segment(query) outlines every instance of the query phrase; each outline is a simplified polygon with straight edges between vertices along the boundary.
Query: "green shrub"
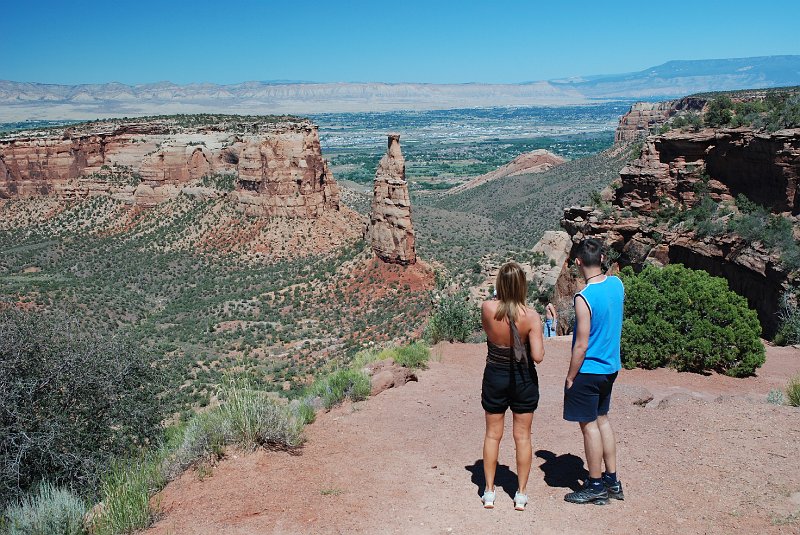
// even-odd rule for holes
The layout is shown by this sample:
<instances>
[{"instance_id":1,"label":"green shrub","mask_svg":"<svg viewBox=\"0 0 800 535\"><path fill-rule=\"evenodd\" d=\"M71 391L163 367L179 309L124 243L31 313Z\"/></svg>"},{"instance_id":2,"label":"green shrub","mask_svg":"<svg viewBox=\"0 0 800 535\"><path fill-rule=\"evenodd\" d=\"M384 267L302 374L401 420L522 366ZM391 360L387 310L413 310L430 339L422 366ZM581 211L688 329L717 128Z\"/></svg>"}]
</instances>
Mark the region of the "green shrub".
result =
<instances>
[{"instance_id":1,"label":"green shrub","mask_svg":"<svg viewBox=\"0 0 800 535\"><path fill-rule=\"evenodd\" d=\"M234 190L238 176L230 173L225 174L219 173L217 174L205 175L201 178L200 183L203 186L213 188L220 191L229 192ZM228 151L225 151L225 155L232 154Z\"/></svg>"},{"instance_id":2,"label":"green shrub","mask_svg":"<svg viewBox=\"0 0 800 535\"><path fill-rule=\"evenodd\" d=\"M303 399L297 406L296 411L297 417L302 424L306 425L314 422L316 418L316 414L314 408L310 403L308 399Z\"/></svg>"},{"instance_id":3,"label":"green shrub","mask_svg":"<svg viewBox=\"0 0 800 535\"><path fill-rule=\"evenodd\" d=\"M193 416L188 422L177 447L167 460L165 471L168 478L174 477L200 459L209 456L222 456L225 447L234 444L242 448L250 449L260 446L281 449L298 447L302 442L303 419L288 407L269 397L266 392L257 390L245 382L226 381L219 391L221 405Z\"/></svg>"},{"instance_id":4,"label":"green shrub","mask_svg":"<svg viewBox=\"0 0 800 535\"><path fill-rule=\"evenodd\" d=\"M637 275L631 268L625 268L621 275L626 289L625 312L622 342L623 364L628 368L638 367L649 368L670 366L682 371L704 372L714 371L736 377L751 375L765 361L765 350L759 338L761 330L756 313L748 308L746 300L729 289L724 279L713 277L702 271L695 271L678 264L659 268L650 265Z\"/></svg>"},{"instance_id":5,"label":"green shrub","mask_svg":"<svg viewBox=\"0 0 800 535\"><path fill-rule=\"evenodd\" d=\"M798 375L789 380L786 389L787 400L790 405L794 407L800 407L800 375Z\"/></svg>"},{"instance_id":6,"label":"green shrub","mask_svg":"<svg viewBox=\"0 0 800 535\"><path fill-rule=\"evenodd\" d=\"M77 496L68 490L55 487L48 483L42 483L34 493L25 497L18 503L7 508L5 514L5 526L0 520L0 530L9 535L77 535L85 533L83 523L84 516L87 510L86 504Z\"/></svg>"},{"instance_id":7,"label":"green shrub","mask_svg":"<svg viewBox=\"0 0 800 535\"><path fill-rule=\"evenodd\" d=\"M302 423L283 405L268 397L266 392L255 390L245 383L228 383L222 391L223 404L218 408L222 419L228 422L234 443L243 448L253 448L260 446L275 448L294 448L302 444Z\"/></svg>"},{"instance_id":8,"label":"green shrub","mask_svg":"<svg viewBox=\"0 0 800 535\"><path fill-rule=\"evenodd\" d=\"M783 345L781 346L800 344L800 311L795 304L793 304L788 295L784 294L781 298L778 313L778 317L780 322L780 326L773 340L778 345Z\"/></svg>"},{"instance_id":9,"label":"green shrub","mask_svg":"<svg viewBox=\"0 0 800 535\"><path fill-rule=\"evenodd\" d=\"M417 369L425 369L430 358L430 348L423 342L415 342L406 346L397 348L396 353L395 362L400 365L408 368Z\"/></svg>"},{"instance_id":10,"label":"green shrub","mask_svg":"<svg viewBox=\"0 0 800 535\"><path fill-rule=\"evenodd\" d=\"M729 221L728 227L730 231L738 234L749 241L760 242L769 249L778 252L782 263L791 270L800 268L800 246L794 238L792 223L789 219L779 214L773 214L766 208L751 201L741 194L737 196L736 204L741 213Z\"/></svg>"},{"instance_id":11,"label":"green shrub","mask_svg":"<svg viewBox=\"0 0 800 535\"><path fill-rule=\"evenodd\" d=\"M62 317L35 313L24 313L11 309L0 312L0 416L0 504L10 502L45 479L59 485L69 485L83 493L95 492L101 475L113 458L141 448L160 435L164 405L157 397L162 391L160 374L149 355L131 340L99 330L91 334L82 334L77 322Z\"/></svg>"},{"instance_id":12,"label":"green shrub","mask_svg":"<svg viewBox=\"0 0 800 535\"><path fill-rule=\"evenodd\" d=\"M466 294L460 293L456 295L446 295L437 303L425 331L425 337L430 343L435 344L441 341L455 341L464 342L472 333L480 328L480 312L467 298Z\"/></svg>"},{"instance_id":13,"label":"green shrub","mask_svg":"<svg viewBox=\"0 0 800 535\"><path fill-rule=\"evenodd\" d=\"M367 375L361 370L349 369L342 369L320 379L315 382L310 389L309 394L310 397L321 397L324 408L329 409L347 399L354 401L358 401L366 399L369 395L370 391L370 381Z\"/></svg>"},{"instance_id":14,"label":"green shrub","mask_svg":"<svg viewBox=\"0 0 800 535\"><path fill-rule=\"evenodd\" d=\"M708 107L704 117L704 121L707 126L714 127L729 126L732 119L732 112L733 104L730 98L726 95L722 95L713 99L708 103Z\"/></svg>"}]
</instances>

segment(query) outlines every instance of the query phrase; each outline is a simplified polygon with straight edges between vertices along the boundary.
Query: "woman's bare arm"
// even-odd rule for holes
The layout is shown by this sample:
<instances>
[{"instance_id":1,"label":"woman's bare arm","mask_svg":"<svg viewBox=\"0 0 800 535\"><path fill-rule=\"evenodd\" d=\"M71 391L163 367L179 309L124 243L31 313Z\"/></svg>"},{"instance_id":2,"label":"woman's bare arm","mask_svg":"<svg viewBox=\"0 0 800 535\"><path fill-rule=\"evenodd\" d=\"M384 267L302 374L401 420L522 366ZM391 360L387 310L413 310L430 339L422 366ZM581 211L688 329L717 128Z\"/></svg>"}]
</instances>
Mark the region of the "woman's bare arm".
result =
<instances>
[{"instance_id":1,"label":"woman's bare arm","mask_svg":"<svg viewBox=\"0 0 800 535\"><path fill-rule=\"evenodd\" d=\"M531 349L531 354L534 361L537 364L542 362L544 357L543 334L543 330L541 326L541 318L535 310L529 309L531 328L529 332L528 337Z\"/></svg>"}]
</instances>

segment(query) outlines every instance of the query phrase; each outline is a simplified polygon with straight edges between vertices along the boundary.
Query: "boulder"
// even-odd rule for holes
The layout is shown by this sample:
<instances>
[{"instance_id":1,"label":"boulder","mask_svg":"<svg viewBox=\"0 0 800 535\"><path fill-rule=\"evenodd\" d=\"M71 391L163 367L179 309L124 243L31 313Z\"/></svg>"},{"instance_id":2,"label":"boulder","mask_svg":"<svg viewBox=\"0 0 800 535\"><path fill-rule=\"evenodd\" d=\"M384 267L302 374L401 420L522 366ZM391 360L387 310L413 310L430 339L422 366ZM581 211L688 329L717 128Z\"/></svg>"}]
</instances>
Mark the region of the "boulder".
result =
<instances>
[{"instance_id":1,"label":"boulder","mask_svg":"<svg viewBox=\"0 0 800 535\"><path fill-rule=\"evenodd\" d=\"M385 359L385 360L373 362L366 366L363 370L370 376L371 394L372 397L390 388L402 386L411 381L417 381L418 379L415 373L408 368L395 364L393 359Z\"/></svg>"}]
</instances>

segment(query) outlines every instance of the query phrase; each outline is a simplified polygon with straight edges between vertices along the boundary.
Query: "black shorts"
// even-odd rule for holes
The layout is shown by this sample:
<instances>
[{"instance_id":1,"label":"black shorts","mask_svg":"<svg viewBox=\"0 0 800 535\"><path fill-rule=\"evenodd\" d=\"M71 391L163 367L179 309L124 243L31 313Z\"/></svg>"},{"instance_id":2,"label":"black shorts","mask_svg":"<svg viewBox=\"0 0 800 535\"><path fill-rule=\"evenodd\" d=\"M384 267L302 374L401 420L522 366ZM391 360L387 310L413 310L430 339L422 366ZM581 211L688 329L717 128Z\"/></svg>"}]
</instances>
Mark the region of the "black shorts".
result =
<instances>
[{"instance_id":1,"label":"black shorts","mask_svg":"<svg viewBox=\"0 0 800 535\"><path fill-rule=\"evenodd\" d=\"M538 376L534 364L518 363L514 361L507 364L487 363L483 374L481 402L485 411L491 413L504 413L509 407L513 413L532 413L538 408L539 394Z\"/></svg>"},{"instance_id":2,"label":"black shorts","mask_svg":"<svg viewBox=\"0 0 800 535\"><path fill-rule=\"evenodd\" d=\"M611 395L614 382L618 373L609 374L596 374L578 373L571 388L564 390L564 405L563 418L568 421L579 422L590 422L596 420L598 416L605 415L609 412Z\"/></svg>"}]
</instances>

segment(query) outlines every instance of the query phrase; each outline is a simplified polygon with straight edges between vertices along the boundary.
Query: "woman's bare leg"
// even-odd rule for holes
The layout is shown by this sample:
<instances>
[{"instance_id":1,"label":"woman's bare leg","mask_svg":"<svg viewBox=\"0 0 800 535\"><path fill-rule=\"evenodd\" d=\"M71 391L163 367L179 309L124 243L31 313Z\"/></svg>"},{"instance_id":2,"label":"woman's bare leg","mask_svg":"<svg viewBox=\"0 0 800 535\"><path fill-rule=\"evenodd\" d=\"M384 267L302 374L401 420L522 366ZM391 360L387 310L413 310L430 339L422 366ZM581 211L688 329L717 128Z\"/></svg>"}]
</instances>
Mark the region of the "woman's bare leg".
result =
<instances>
[{"instance_id":1,"label":"woman's bare leg","mask_svg":"<svg viewBox=\"0 0 800 535\"><path fill-rule=\"evenodd\" d=\"M513 437L515 442L516 452L516 460L519 490L520 494L527 494L526 488L532 463L531 429L532 423L533 413L513 413Z\"/></svg>"},{"instance_id":2,"label":"woman's bare leg","mask_svg":"<svg viewBox=\"0 0 800 535\"><path fill-rule=\"evenodd\" d=\"M487 490L493 490L497 463L499 452L499 445L503 435L504 429L504 413L495 414L486 412L485 416L486 422L486 430L483 449L483 463Z\"/></svg>"}]
</instances>

